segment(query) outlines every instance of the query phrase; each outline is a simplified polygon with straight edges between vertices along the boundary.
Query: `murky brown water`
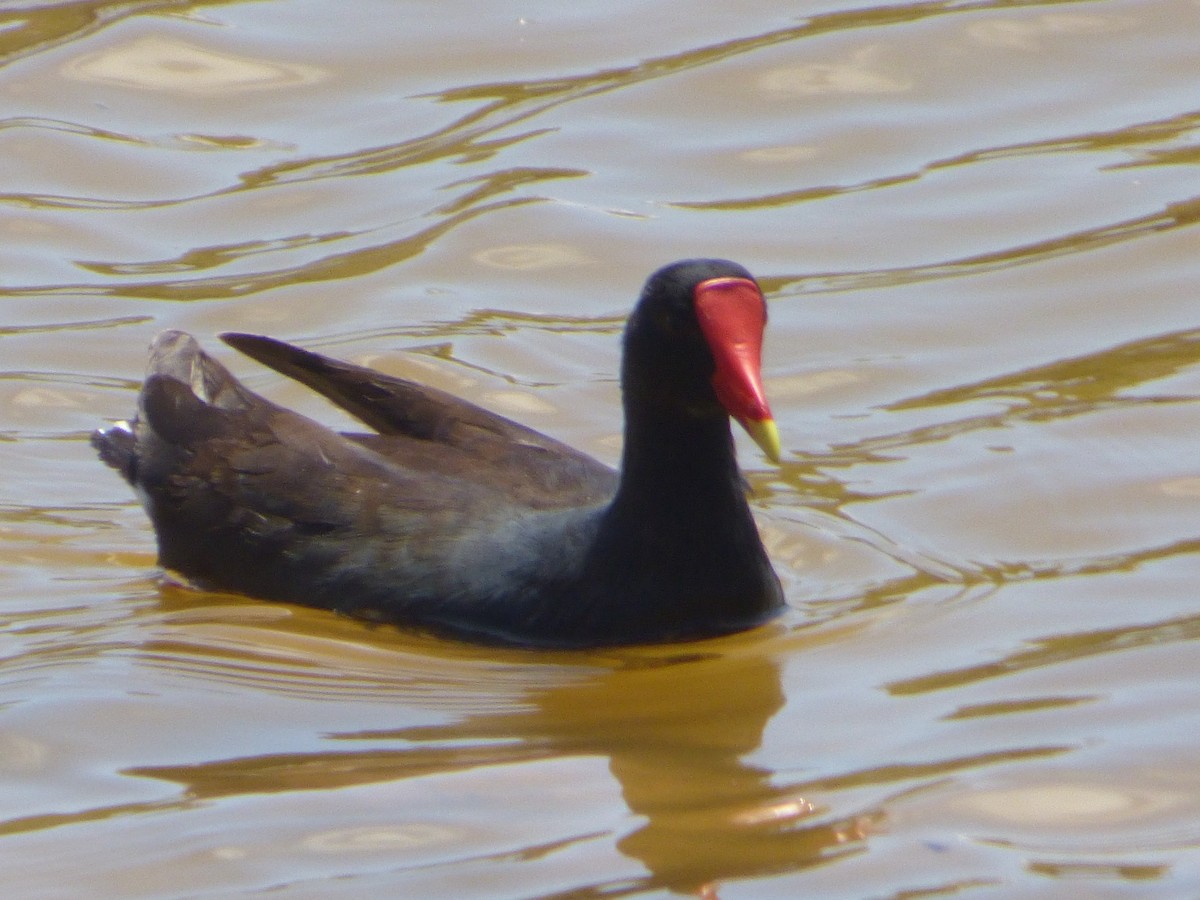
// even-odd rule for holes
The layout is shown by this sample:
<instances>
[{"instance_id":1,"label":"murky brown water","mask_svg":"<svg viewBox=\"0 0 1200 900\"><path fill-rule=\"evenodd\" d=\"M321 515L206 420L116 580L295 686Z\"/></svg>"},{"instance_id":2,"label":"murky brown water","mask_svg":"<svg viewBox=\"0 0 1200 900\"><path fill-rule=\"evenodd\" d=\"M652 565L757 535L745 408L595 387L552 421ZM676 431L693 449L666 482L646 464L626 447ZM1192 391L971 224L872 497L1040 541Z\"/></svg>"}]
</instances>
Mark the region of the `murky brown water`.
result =
<instances>
[{"instance_id":1,"label":"murky brown water","mask_svg":"<svg viewBox=\"0 0 1200 900\"><path fill-rule=\"evenodd\" d=\"M599 897L716 893L723 898L1200 896L1200 710L1196 638L1200 638L1200 3L1183 0L735 3L92 2L8 5L0 11L0 469L0 778L0 857L8 896ZM726 640L589 655L485 651L349 622L324 613L185 591L159 581L148 524L123 484L91 455L86 433L131 411L148 341L159 329L260 330L440 384L615 461L618 452L617 331L643 277L658 264L690 255L728 255L759 273L772 298L767 374L788 460L775 470L744 446L761 520L793 606L782 624ZM337 419L301 389L223 352L255 388L332 422Z\"/></svg>"}]
</instances>

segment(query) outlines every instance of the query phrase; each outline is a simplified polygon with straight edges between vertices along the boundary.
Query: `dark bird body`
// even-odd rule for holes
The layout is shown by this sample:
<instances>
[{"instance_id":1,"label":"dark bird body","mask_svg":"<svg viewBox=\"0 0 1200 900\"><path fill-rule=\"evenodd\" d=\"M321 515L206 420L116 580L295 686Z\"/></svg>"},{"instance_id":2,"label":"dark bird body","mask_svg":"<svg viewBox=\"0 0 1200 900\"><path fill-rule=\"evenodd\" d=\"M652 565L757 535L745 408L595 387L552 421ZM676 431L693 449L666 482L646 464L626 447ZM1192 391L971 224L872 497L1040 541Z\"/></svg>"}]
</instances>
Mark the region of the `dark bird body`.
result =
<instances>
[{"instance_id":1,"label":"dark bird body","mask_svg":"<svg viewBox=\"0 0 1200 900\"><path fill-rule=\"evenodd\" d=\"M731 262L698 259L669 266L651 276L626 329L622 381L627 430L620 474L559 442L441 391L321 356L266 337L230 333L223 340L245 354L309 386L374 429L376 434L340 434L250 392L184 333L168 331L156 339L134 422L96 433L93 441L102 458L135 487L155 527L161 564L202 587L309 605L479 641L529 646L578 647L688 639L731 632L760 624L782 610L783 596L752 519L734 453L729 417L735 415L773 457L779 442L762 393L758 358L766 307L750 275Z\"/></svg>"}]
</instances>

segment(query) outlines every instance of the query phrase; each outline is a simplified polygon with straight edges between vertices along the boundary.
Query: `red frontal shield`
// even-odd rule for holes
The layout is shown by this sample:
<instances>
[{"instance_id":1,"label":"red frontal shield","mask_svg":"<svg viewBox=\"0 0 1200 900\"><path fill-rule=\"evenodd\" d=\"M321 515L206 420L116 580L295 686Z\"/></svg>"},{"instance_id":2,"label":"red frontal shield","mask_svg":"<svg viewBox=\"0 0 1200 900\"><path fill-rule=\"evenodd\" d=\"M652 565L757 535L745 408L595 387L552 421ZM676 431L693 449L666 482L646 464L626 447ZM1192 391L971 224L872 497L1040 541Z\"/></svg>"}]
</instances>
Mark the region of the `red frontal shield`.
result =
<instances>
[{"instance_id":1,"label":"red frontal shield","mask_svg":"<svg viewBox=\"0 0 1200 900\"><path fill-rule=\"evenodd\" d=\"M715 370L712 381L718 401L751 435L769 457L776 461L779 457L778 436L766 398L761 375L762 338L766 321L766 307L761 291L755 282L745 278L723 277L703 281L695 287L694 305L701 330L707 341L715 363Z\"/></svg>"}]
</instances>

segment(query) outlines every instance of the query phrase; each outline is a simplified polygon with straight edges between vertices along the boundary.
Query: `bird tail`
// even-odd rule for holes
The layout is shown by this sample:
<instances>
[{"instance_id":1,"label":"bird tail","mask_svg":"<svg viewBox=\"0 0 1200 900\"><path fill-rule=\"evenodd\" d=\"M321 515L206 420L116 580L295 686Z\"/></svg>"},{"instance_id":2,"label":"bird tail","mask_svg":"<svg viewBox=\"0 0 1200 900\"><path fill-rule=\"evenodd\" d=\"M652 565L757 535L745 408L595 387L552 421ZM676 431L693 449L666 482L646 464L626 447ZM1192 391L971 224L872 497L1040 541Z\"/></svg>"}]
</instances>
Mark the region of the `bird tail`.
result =
<instances>
[{"instance_id":1,"label":"bird tail","mask_svg":"<svg viewBox=\"0 0 1200 900\"><path fill-rule=\"evenodd\" d=\"M221 411L243 410L264 401L242 386L224 366L204 352L194 338L181 331L165 331L151 345L147 375L139 396L137 415L130 421L122 421L92 434L91 442L103 462L116 470L132 485L137 486L142 460L169 447L182 447L220 427Z\"/></svg>"}]
</instances>

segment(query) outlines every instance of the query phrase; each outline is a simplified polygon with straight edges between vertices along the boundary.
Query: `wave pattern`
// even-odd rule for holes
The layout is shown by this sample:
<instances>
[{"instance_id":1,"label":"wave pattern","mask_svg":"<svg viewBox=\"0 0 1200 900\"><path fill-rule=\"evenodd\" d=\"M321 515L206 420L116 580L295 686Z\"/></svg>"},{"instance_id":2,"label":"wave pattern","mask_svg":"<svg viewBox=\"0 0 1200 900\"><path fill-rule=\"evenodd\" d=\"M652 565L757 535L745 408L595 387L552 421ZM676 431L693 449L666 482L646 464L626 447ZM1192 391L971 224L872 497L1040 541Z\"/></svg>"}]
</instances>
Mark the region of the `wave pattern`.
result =
<instances>
[{"instance_id":1,"label":"wave pattern","mask_svg":"<svg viewBox=\"0 0 1200 900\"><path fill-rule=\"evenodd\" d=\"M453 5L323 4L108 0L17 5L0 12L0 154L0 397L5 495L0 501L0 709L6 887L23 896L54 894L64 873L112 896L288 890L326 895L513 896L892 896L1159 888L1186 894L1197 877L1194 663L1200 377L1195 231L1200 211L1193 44L1200 6L1169 0L946 0L715 12L682 2L548 7ZM171 584L154 567L153 536L133 497L92 458L87 432L131 411L148 339L160 328L261 330L438 379L480 402L520 402L544 426L616 456L618 333L644 272L670 258L702 254L735 257L759 274L770 299L768 387L789 451L778 469L743 455L763 531L792 603L782 623L726 640L590 654L501 653ZM280 380L260 372L250 380L274 396Z\"/></svg>"}]
</instances>

